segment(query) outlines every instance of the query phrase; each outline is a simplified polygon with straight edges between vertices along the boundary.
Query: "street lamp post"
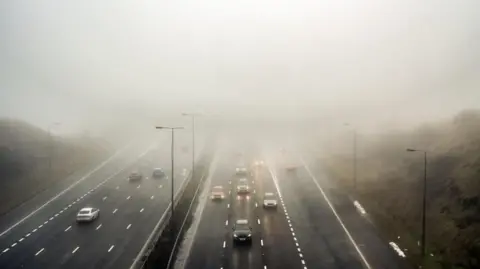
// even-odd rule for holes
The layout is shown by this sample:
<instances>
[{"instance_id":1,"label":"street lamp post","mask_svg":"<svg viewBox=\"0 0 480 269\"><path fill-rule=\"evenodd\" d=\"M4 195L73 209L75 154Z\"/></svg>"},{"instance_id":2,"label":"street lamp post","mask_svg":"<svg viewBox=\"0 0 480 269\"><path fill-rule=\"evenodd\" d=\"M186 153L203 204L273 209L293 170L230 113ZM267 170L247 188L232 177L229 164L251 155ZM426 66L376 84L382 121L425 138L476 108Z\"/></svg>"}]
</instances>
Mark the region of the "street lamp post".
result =
<instances>
[{"instance_id":1,"label":"street lamp post","mask_svg":"<svg viewBox=\"0 0 480 269\"><path fill-rule=\"evenodd\" d=\"M419 152L424 153L424 171L423 190L423 194L422 215L422 226L421 231L422 229L421 240L421 252L422 258L425 258L426 252L426 207L427 185L427 151L409 148L408 147L407 152Z\"/></svg>"},{"instance_id":2,"label":"street lamp post","mask_svg":"<svg viewBox=\"0 0 480 269\"><path fill-rule=\"evenodd\" d=\"M195 117L199 115L198 114L190 113L182 113L182 116L187 116L191 117L192 121L191 120L192 136L192 169L191 178L194 178L195 172Z\"/></svg>"},{"instance_id":3,"label":"street lamp post","mask_svg":"<svg viewBox=\"0 0 480 269\"><path fill-rule=\"evenodd\" d=\"M58 122L54 122L49 125L47 129L49 140L49 161L48 166L50 177L51 179L53 176L53 164L54 146L54 141L53 136L51 130L54 127L61 125L62 124Z\"/></svg>"},{"instance_id":4,"label":"street lamp post","mask_svg":"<svg viewBox=\"0 0 480 269\"><path fill-rule=\"evenodd\" d=\"M170 217L171 223L173 223L174 211L174 131L177 129L183 129L183 127L175 127L159 126L154 127L157 129L164 129L171 130L171 219ZM172 228L172 235L173 233L173 226Z\"/></svg>"},{"instance_id":5,"label":"street lamp post","mask_svg":"<svg viewBox=\"0 0 480 269\"><path fill-rule=\"evenodd\" d=\"M357 132L355 128L353 128L353 161L352 159L353 165L353 182L354 192L356 192L357 188ZM347 123L343 124L346 126L350 126L351 125Z\"/></svg>"}]
</instances>

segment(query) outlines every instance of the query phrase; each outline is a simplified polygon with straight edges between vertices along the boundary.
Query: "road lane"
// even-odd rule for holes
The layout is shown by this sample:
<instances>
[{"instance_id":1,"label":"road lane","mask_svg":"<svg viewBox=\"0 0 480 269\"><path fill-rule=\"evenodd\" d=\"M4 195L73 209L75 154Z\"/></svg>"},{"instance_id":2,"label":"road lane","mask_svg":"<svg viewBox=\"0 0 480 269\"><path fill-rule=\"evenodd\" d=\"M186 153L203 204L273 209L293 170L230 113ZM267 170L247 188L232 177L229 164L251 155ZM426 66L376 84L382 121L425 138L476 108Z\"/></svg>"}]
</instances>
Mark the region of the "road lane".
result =
<instances>
[{"instance_id":1,"label":"road lane","mask_svg":"<svg viewBox=\"0 0 480 269\"><path fill-rule=\"evenodd\" d=\"M291 224L287 220L282 202L282 198L279 194L269 170L268 166L261 166L254 169L255 178L255 182L257 193L258 213L261 224L263 245L262 250L265 265L269 268L283 268L287 269L304 268L305 266L302 262L303 259L297 249L299 243L295 241L296 237L292 235ZM270 192L276 195L278 204L276 209L263 207L263 197L266 192Z\"/></svg>"},{"instance_id":2,"label":"road lane","mask_svg":"<svg viewBox=\"0 0 480 269\"><path fill-rule=\"evenodd\" d=\"M128 267L148 235L143 238L139 237L139 230L146 234L150 233L149 222L153 228L162 212L162 208L166 208L169 201L170 184L168 179L156 180L146 178L140 183L141 188L137 188L139 184L130 184L126 179L130 172L128 169L99 188L85 196L66 210L56 218L43 226L30 236L31 240L27 243L28 238L10 251L0 256L0 268L15 268L22 265L26 268L45 268L74 267L86 260L95 262L101 252L102 244L112 241L120 245L126 241L129 247L114 247L111 252L122 253L116 257L122 257L130 256L128 264L121 264L122 267ZM79 208L90 204L99 207L101 211L101 217L95 222L103 225L97 230L98 225L86 225L78 226L75 222L75 216ZM150 169L144 173L147 177L153 168L152 164L158 163L159 155L168 155L161 152L156 154L149 154L142 160L136 163L142 169ZM179 174L176 178L176 190L184 178L180 176L183 166L190 162L185 157L186 161L176 162L182 166L177 167ZM133 237L124 236L128 223L137 221L136 225L132 224L128 231L137 236ZM164 167L169 167L170 160L164 157L160 164ZM158 188L159 181L163 181L165 188ZM44 249L37 257L31 254L37 253L38 249ZM131 199L127 200L127 192L130 193ZM135 250L129 246L140 246ZM125 248L132 253L124 253ZM76 246L80 247L73 253ZM156 199L149 199L152 195ZM109 218L109 214L116 216ZM115 258L108 261L115 262ZM165 173L170 174L167 168Z\"/></svg>"}]
</instances>

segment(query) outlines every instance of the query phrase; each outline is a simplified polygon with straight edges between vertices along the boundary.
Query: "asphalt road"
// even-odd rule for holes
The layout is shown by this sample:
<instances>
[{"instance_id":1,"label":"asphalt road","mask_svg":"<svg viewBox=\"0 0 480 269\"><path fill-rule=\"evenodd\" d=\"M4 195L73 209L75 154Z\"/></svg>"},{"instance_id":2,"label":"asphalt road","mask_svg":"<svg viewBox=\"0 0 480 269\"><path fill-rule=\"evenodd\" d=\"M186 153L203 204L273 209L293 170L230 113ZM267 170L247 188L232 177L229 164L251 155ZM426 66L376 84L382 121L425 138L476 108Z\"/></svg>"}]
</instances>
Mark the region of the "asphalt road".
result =
<instances>
[{"instance_id":1,"label":"asphalt road","mask_svg":"<svg viewBox=\"0 0 480 269\"><path fill-rule=\"evenodd\" d=\"M170 163L169 139L160 141L144 141L133 145L114 160L82 179L81 176L67 180L63 185L56 186L2 217L0 226L5 233L0 237L0 268L125 268L129 268L147 238L170 202ZM175 192L176 192L186 176L184 169L190 168L191 154L183 153L179 150L176 154ZM93 206L100 209L100 217L91 223L77 224L75 218L78 210L85 206ZM151 173L155 167L163 167L169 179L151 179ZM144 178L138 182L130 182L126 179L133 169L143 172ZM73 186L63 193L62 192L67 186Z\"/></svg>"},{"instance_id":2,"label":"asphalt road","mask_svg":"<svg viewBox=\"0 0 480 269\"><path fill-rule=\"evenodd\" d=\"M321 169L310 170L309 166L298 160L302 164L293 172L286 171L284 165L276 161L275 154L270 154L270 159L263 166L253 169L253 174L248 179L252 188L250 195L238 195L235 191L238 178L235 174L237 160L232 153L224 154L212 175L210 189L217 185L223 186L227 197L222 201L207 201L204 209L185 265L186 269L209 268L235 269L239 268L283 268L287 269L304 268L336 268L340 269L361 268L408 268L404 261L378 235L374 227L359 214L348 197L333 187L321 173ZM235 219L248 219L253 230L252 245L234 245L232 239L232 229ZM278 209L266 209L262 207L264 192L273 192L278 194ZM254 162L254 158L243 160L250 164Z\"/></svg>"}]
</instances>

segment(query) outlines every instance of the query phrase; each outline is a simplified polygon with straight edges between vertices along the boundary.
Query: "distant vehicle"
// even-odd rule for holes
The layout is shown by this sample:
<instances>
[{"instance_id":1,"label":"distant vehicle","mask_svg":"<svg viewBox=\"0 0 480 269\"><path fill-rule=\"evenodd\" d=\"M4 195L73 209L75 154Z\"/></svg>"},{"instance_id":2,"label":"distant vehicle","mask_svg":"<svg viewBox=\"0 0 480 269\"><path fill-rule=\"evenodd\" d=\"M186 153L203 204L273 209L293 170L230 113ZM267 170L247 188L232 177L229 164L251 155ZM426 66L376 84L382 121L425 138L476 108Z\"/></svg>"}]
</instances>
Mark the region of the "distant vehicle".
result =
<instances>
[{"instance_id":1,"label":"distant vehicle","mask_svg":"<svg viewBox=\"0 0 480 269\"><path fill-rule=\"evenodd\" d=\"M265 208L277 208L277 199L274 193L270 192L266 192L264 195L263 206Z\"/></svg>"},{"instance_id":2,"label":"distant vehicle","mask_svg":"<svg viewBox=\"0 0 480 269\"><path fill-rule=\"evenodd\" d=\"M233 239L234 243L243 243L243 242L247 243L251 243L252 241L252 230L247 219L240 219L238 220L237 220L232 229L233 229Z\"/></svg>"},{"instance_id":3,"label":"distant vehicle","mask_svg":"<svg viewBox=\"0 0 480 269\"><path fill-rule=\"evenodd\" d=\"M264 161L262 160L258 160L260 161L256 161L254 162L254 166L259 167L259 166L263 166L264 165Z\"/></svg>"},{"instance_id":4,"label":"distant vehicle","mask_svg":"<svg viewBox=\"0 0 480 269\"><path fill-rule=\"evenodd\" d=\"M132 172L129 176L129 181L140 181L143 177L143 175L139 172Z\"/></svg>"},{"instance_id":5,"label":"distant vehicle","mask_svg":"<svg viewBox=\"0 0 480 269\"><path fill-rule=\"evenodd\" d=\"M245 193L250 193L249 186L246 179L245 178L241 178L243 179L240 179L237 185L237 193L240 194Z\"/></svg>"},{"instance_id":6,"label":"distant vehicle","mask_svg":"<svg viewBox=\"0 0 480 269\"><path fill-rule=\"evenodd\" d=\"M161 168L156 168L153 170L152 177L155 178L162 178L166 177L166 175L163 169Z\"/></svg>"},{"instance_id":7,"label":"distant vehicle","mask_svg":"<svg viewBox=\"0 0 480 269\"><path fill-rule=\"evenodd\" d=\"M99 209L91 207L84 207L86 208L82 208L77 214L76 218L77 222L90 222L98 218L99 216Z\"/></svg>"},{"instance_id":8,"label":"distant vehicle","mask_svg":"<svg viewBox=\"0 0 480 269\"><path fill-rule=\"evenodd\" d=\"M223 188L222 186L214 186L212 190L211 197L212 200L223 200L225 197L224 193Z\"/></svg>"},{"instance_id":9,"label":"distant vehicle","mask_svg":"<svg viewBox=\"0 0 480 269\"><path fill-rule=\"evenodd\" d=\"M239 175L244 176L248 175L248 169L246 167L242 166L243 167L237 167L236 170L236 174Z\"/></svg>"},{"instance_id":10,"label":"distant vehicle","mask_svg":"<svg viewBox=\"0 0 480 269\"><path fill-rule=\"evenodd\" d=\"M297 165L290 164L285 167L287 168L285 168L287 172L295 172L297 169Z\"/></svg>"}]
</instances>

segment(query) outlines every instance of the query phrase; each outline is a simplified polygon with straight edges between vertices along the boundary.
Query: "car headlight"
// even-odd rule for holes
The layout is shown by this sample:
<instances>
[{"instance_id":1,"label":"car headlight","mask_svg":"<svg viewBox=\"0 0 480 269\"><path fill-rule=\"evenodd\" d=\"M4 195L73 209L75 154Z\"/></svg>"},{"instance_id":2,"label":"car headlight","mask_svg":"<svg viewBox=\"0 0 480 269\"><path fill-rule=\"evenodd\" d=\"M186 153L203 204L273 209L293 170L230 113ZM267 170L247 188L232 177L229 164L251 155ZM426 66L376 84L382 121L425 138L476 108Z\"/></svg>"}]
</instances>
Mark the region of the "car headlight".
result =
<instances>
[{"instance_id":1,"label":"car headlight","mask_svg":"<svg viewBox=\"0 0 480 269\"><path fill-rule=\"evenodd\" d=\"M235 237L238 237L238 235L236 234L232 235Z\"/></svg>"},{"instance_id":2,"label":"car headlight","mask_svg":"<svg viewBox=\"0 0 480 269\"><path fill-rule=\"evenodd\" d=\"M248 237L251 237L251 234L248 234Z\"/></svg>"}]
</instances>

